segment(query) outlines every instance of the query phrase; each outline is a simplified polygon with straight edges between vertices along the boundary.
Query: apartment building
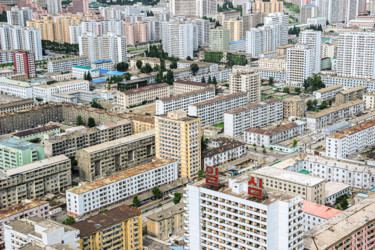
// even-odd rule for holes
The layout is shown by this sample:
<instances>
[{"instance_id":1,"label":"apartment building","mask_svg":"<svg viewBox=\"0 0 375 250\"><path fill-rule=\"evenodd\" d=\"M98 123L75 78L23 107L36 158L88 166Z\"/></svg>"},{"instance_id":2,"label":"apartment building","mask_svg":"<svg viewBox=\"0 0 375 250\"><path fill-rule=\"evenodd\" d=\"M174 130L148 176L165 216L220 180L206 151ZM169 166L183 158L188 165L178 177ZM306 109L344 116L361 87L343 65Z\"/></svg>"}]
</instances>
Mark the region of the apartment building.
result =
<instances>
[{"instance_id":1,"label":"apartment building","mask_svg":"<svg viewBox=\"0 0 375 250\"><path fill-rule=\"evenodd\" d=\"M247 128L256 127L263 127L268 125L274 122L279 121L283 119L283 100L276 98L271 98L273 99L268 99L256 104L252 104L225 112L224 115L224 134L232 137L237 136L243 133Z\"/></svg>"},{"instance_id":2,"label":"apartment building","mask_svg":"<svg viewBox=\"0 0 375 250\"><path fill-rule=\"evenodd\" d=\"M251 172L250 176L251 176L263 179L263 186L270 189L295 196L300 196L304 200L320 204L325 204L325 179L300 173L290 171L273 167L266 166Z\"/></svg>"},{"instance_id":3,"label":"apartment building","mask_svg":"<svg viewBox=\"0 0 375 250\"><path fill-rule=\"evenodd\" d=\"M182 94L198 90L204 89L210 87L214 88L213 84L204 83L193 81L177 79L173 84L173 94L176 95Z\"/></svg>"},{"instance_id":4,"label":"apartment building","mask_svg":"<svg viewBox=\"0 0 375 250\"><path fill-rule=\"evenodd\" d=\"M340 84L336 84L338 85L335 85L320 89L313 92L313 94L315 97L315 99L318 99L327 100L335 98L336 94L342 91L343 90L343 86Z\"/></svg>"},{"instance_id":5,"label":"apartment building","mask_svg":"<svg viewBox=\"0 0 375 250\"><path fill-rule=\"evenodd\" d=\"M152 237L153 237L159 240L166 240L170 239L171 235L176 234L180 234L184 232L185 209L184 208L185 204L182 202L167 209L163 209L162 211L147 216L147 234Z\"/></svg>"},{"instance_id":6,"label":"apartment building","mask_svg":"<svg viewBox=\"0 0 375 250\"><path fill-rule=\"evenodd\" d=\"M191 23L187 22L174 22L162 22L162 42L163 50L168 53L169 56L173 56L178 57L185 60L188 56L193 57L194 44L198 43L193 41L198 38L194 36L194 30L195 26ZM183 4L186 6L186 3Z\"/></svg>"},{"instance_id":7,"label":"apartment building","mask_svg":"<svg viewBox=\"0 0 375 250\"><path fill-rule=\"evenodd\" d=\"M8 113L23 110L30 109L34 107L35 105L34 101L32 99L28 99L26 100L22 100L11 102L0 104L0 114Z\"/></svg>"},{"instance_id":8,"label":"apartment building","mask_svg":"<svg viewBox=\"0 0 375 250\"><path fill-rule=\"evenodd\" d=\"M305 235L303 246L306 249L316 250L321 249L371 249L375 247L375 242L373 239L373 232L375 229L375 203L374 198L364 199L361 203L356 204L332 218L328 221L319 225L313 230L309 231Z\"/></svg>"},{"instance_id":9,"label":"apartment building","mask_svg":"<svg viewBox=\"0 0 375 250\"><path fill-rule=\"evenodd\" d=\"M132 118L132 126L133 132L134 134L143 132L148 131L155 128L155 119L153 116L152 118L146 117L141 117L135 116L133 117Z\"/></svg>"},{"instance_id":10,"label":"apartment building","mask_svg":"<svg viewBox=\"0 0 375 250\"><path fill-rule=\"evenodd\" d=\"M2 208L10 206L21 202L22 200L42 197L49 193L56 193L65 191L71 184L71 166L70 159L63 155L50 158L24 165L19 167L8 169L0 173L0 182L1 186L0 193L0 207Z\"/></svg>"},{"instance_id":11,"label":"apartment building","mask_svg":"<svg viewBox=\"0 0 375 250\"><path fill-rule=\"evenodd\" d=\"M303 205L303 209L302 209L305 221L304 229L305 231L306 232L313 229L317 226L324 222L341 213L343 211L330 207L329 207L311 202L307 201L302 201Z\"/></svg>"},{"instance_id":12,"label":"apartment building","mask_svg":"<svg viewBox=\"0 0 375 250\"><path fill-rule=\"evenodd\" d=\"M33 86L33 98L40 101L48 102L52 101L54 93L55 94L69 92L75 90L80 90L89 91L89 81L85 80L72 80L74 81L60 82L51 85L45 84L41 85Z\"/></svg>"},{"instance_id":13,"label":"apartment building","mask_svg":"<svg viewBox=\"0 0 375 250\"><path fill-rule=\"evenodd\" d=\"M217 82L229 81L229 76L233 71L233 69L231 68L229 69L219 70L204 74L192 76L190 76L190 80L193 81L202 81L204 78L207 83L210 77L212 79L216 78Z\"/></svg>"},{"instance_id":14,"label":"apartment building","mask_svg":"<svg viewBox=\"0 0 375 250\"><path fill-rule=\"evenodd\" d=\"M316 74L320 73L321 69L321 60L322 40L322 32L320 31L316 31L308 29L301 32L300 33L299 39L299 43L307 45L313 48L313 55L314 59L313 66L313 73Z\"/></svg>"},{"instance_id":15,"label":"apartment building","mask_svg":"<svg viewBox=\"0 0 375 250\"><path fill-rule=\"evenodd\" d=\"M188 249L218 249L222 247L234 249L301 249L303 241L303 226L302 204L299 196L295 196L267 191L267 196L258 198L248 194L249 182L250 178L245 176L230 179L226 182L221 181L219 186L213 186L206 184L204 180L200 181L188 186L185 194L186 212L186 219L185 224ZM257 189L260 193L265 191Z\"/></svg>"},{"instance_id":16,"label":"apartment building","mask_svg":"<svg viewBox=\"0 0 375 250\"><path fill-rule=\"evenodd\" d=\"M368 87L368 91L370 92L375 91L375 80L370 78L362 78L346 77L334 75L321 74L321 77L322 81L326 86L330 86L340 84L345 88L347 89L356 87L360 85L364 85Z\"/></svg>"},{"instance_id":17,"label":"apartment building","mask_svg":"<svg viewBox=\"0 0 375 250\"><path fill-rule=\"evenodd\" d=\"M35 54L31 52L23 51L18 51L13 54L14 58L14 62L15 72L17 74L26 74L28 78L32 78L37 77L36 71L35 60Z\"/></svg>"},{"instance_id":18,"label":"apartment building","mask_svg":"<svg viewBox=\"0 0 375 250\"><path fill-rule=\"evenodd\" d=\"M363 95L363 99L365 102L365 108L370 110L374 110L375 108L375 92L369 92L371 93L366 93ZM0 107L0 115L1 113L1 105Z\"/></svg>"},{"instance_id":19,"label":"apartment building","mask_svg":"<svg viewBox=\"0 0 375 250\"><path fill-rule=\"evenodd\" d=\"M283 3L282 1L274 0L268 1L260 0L256 0L250 4L252 4L252 13L272 13L283 12Z\"/></svg>"},{"instance_id":20,"label":"apartment building","mask_svg":"<svg viewBox=\"0 0 375 250\"><path fill-rule=\"evenodd\" d=\"M305 100L298 96L293 96L282 100L284 101L283 102L283 108L284 118L297 117L303 117L305 116L306 108Z\"/></svg>"},{"instance_id":21,"label":"apartment building","mask_svg":"<svg viewBox=\"0 0 375 250\"><path fill-rule=\"evenodd\" d=\"M26 244L31 241L36 241L45 245L51 245L58 244L67 245L73 247L79 247L78 238L79 230L74 228L52 220L36 216L34 217L25 218L13 221L5 225L5 249L22 249L22 246Z\"/></svg>"},{"instance_id":22,"label":"apartment building","mask_svg":"<svg viewBox=\"0 0 375 250\"><path fill-rule=\"evenodd\" d=\"M88 218L85 220L79 221L71 226L79 232L79 248L84 250L105 249L143 249L142 230L142 214L141 210L129 206L123 205Z\"/></svg>"},{"instance_id":23,"label":"apartment building","mask_svg":"<svg viewBox=\"0 0 375 250\"><path fill-rule=\"evenodd\" d=\"M51 245L49 246L44 244L36 241L31 241L31 242L26 244L22 246L22 250L58 250L62 249L67 250L79 250L79 248L69 246L61 244L62 243L58 244Z\"/></svg>"},{"instance_id":24,"label":"apartment building","mask_svg":"<svg viewBox=\"0 0 375 250\"><path fill-rule=\"evenodd\" d=\"M76 79L85 79L85 76L87 76L90 74L91 77L94 78L96 78L100 76L99 71L98 69L94 69L90 67L80 66L82 65L75 65L77 66L73 66L72 71L72 77Z\"/></svg>"},{"instance_id":25,"label":"apartment building","mask_svg":"<svg viewBox=\"0 0 375 250\"><path fill-rule=\"evenodd\" d=\"M124 22L124 31L125 29L124 35L125 35L127 39L127 43L134 46L137 43L146 43L150 40L149 37L149 23L147 22L138 21L134 23L126 22Z\"/></svg>"},{"instance_id":26,"label":"apartment building","mask_svg":"<svg viewBox=\"0 0 375 250\"><path fill-rule=\"evenodd\" d=\"M371 146L375 144L375 118L370 120L366 121L359 124L335 133L327 137L326 142L326 156L336 158L345 158L354 154L359 153L367 147Z\"/></svg>"},{"instance_id":27,"label":"apartment building","mask_svg":"<svg viewBox=\"0 0 375 250\"><path fill-rule=\"evenodd\" d=\"M159 84L154 84L139 88L133 89L128 90L123 92L119 92L117 95L117 103L125 108L127 108L144 103L152 102L155 100L162 99L170 97L171 93L171 86L166 83L161 83Z\"/></svg>"},{"instance_id":28,"label":"apartment building","mask_svg":"<svg viewBox=\"0 0 375 250\"><path fill-rule=\"evenodd\" d=\"M229 140L231 141L226 142L222 145L209 150L202 153L202 157L204 161L204 169L208 166L212 167L215 166L229 162L237 159L245 155L245 143L239 141L233 140Z\"/></svg>"},{"instance_id":29,"label":"apartment building","mask_svg":"<svg viewBox=\"0 0 375 250\"><path fill-rule=\"evenodd\" d=\"M111 123L107 123L103 125L97 127L91 128L83 128L62 134L54 136L42 141L45 153L49 157L58 155L75 156L77 151L88 147L111 141L132 135L132 125L130 121L125 119L117 122Z\"/></svg>"},{"instance_id":30,"label":"apartment building","mask_svg":"<svg viewBox=\"0 0 375 250\"><path fill-rule=\"evenodd\" d=\"M322 44L322 56L320 57L325 58L334 58L335 56L335 50L336 46L333 44ZM322 26L326 25L325 19L324 21L323 19L324 23Z\"/></svg>"},{"instance_id":31,"label":"apartment building","mask_svg":"<svg viewBox=\"0 0 375 250\"><path fill-rule=\"evenodd\" d=\"M33 11L31 8L25 7L21 8L13 7L11 9L6 11L7 16L7 20L8 24L13 25L26 26L26 21L32 19L33 17ZM1 11L2 12L6 10Z\"/></svg>"},{"instance_id":32,"label":"apartment building","mask_svg":"<svg viewBox=\"0 0 375 250\"><path fill-rule=\"evenodd\" d=\"M275 68L274 69L266 68L255 68L257 72L260 72L261 74L261 78L264 79L268 79L271 77L273 77L274 81L278 81L285 82L286 80L286 70L279 69Z\"/></svg>"},{"instance_id":33,"label":"apartment building","mask_svg":"<svg viewBox=\"0 0 375 250\"><path fill-rule=\"evenodd\" d=\"M80 178L86 180L91 181L100 177L102 177L112 173L130 168L150 161L155 155L155 130L148 130L150 131L143 132L104 143L78 150L76 154L79 168L80 168Z\"/></svg>"},{"instance_id":34,"label":"apartment building","mask_svg":"<svg viewBox=\"0 0 375 250\"><path fill-rule=\"evenodd\" d=\"M61 132L61 130L59 126L55 125L46 125L48 126L38 127L36 128L23 131L22 132L14 133L12 137L15 139L26 141L37 139L41 140L44 136L44 134L49 133L51 133L56 134Z\"/></svg>"},{"instance_id":35,"label":"apartment building","mask_svg":"<svg viewBox=\"0 0 375 250\"><path fill-rule=\"evenodd\" d=\"M364 110L364 105L365 107L364 101L360 100L356 100L354 101L348 102L340 105L323 110L319 112L315 112L307 114L306 115L307 126L313 130L322 128L332 124L342 119L362 113Z\"/></svg>"},{"instance_id":36,"label":"apartment building","mask_svg":"<svg viewBox=\"0 0 375 250\"><path fill-rule=\"evenodd\" d=\"M229 31L229 42L233 42L236 41L241 40L244 38L243 29L243 21L238 19L232 19L224 21L223 20L222 26L224 29L228 29Z\"/></svg>"},{"instance_id":37,"label":"apartment building","mask_svg":"<svg viewBox=\"0 0 375 250\"><path fill-rule=\"evenodd\" d=\"M231 94L239 92L247 92L248 96L248 104L256 103L260 102L261 98L261 93L260 89L261 85L261 75L260 73L255 71L256 70L239 70L230 74L229 79L229 86L230 92Z\"/></svg>"},{"instance_id":38,"label":"apartment building","mask_svg":"<svg viewBox=\"0 0 375 250\"><path fill-rule=\"evenodd\" d=\"M173 159L178 161L179 168L178 173L180 177L191 179L198 176L198 172L201 168L201 137L202 135L200 121L199 117L188 116L186 112L181 110L167 112L167 115L157 116L155 118L155 136L156 158L162 158Z\"/></svg>"},{"instance_id":39,"label":"apartment building","mask_svg":"<svg viewBox=\"0 0 375 250\"><path fill-rule=\"evenodd\" d=\"M286 77L287 77L286 81L287 85L301 87L304 81L309 77L313 76L315 67L315 52L313 48L308 45L302 44L296 44L296 46L287 50L287 73Z\"/></svg>"},{"instance_id":40,"label":"apartment building","mask_svg":"<svg viewBox=\"0 0 375 250\"><path fill-rule=\"evenodd\" d=\"M197 90L196 90L189 92L172 96L168 98L164 98L159 100L156 100L156 115L161 115L165 114L170 111L179 110L184 109L182 110L188 111L188 107L189 105L212 99L215 98L215 89L213 88L205 88Z\"/></svg>"},{"instance_id":41,"label":"apartment building","mask_svg":"<svg viewBox=\"0 0 375 250\"><path fill-rule=\"evenodd\" d=\"M340 92L336 94L335 100L336 104L343 104L352 101L359 100L357 99L361 100L363 99L363 95L367 93L367 86L361 85L359 86L341 91Z\"/></svg>"},{"instance_id":42,"label":"apartment building","mask_svg":"<svg viewBox=\"0 0 375 250\"><path fill-rule=\"evenodd\" d=\"M286 71L286 57L284 56L276 56L278 57L266 58L268 57L263 57L259 58L258 63L259 68L268 69L280 69Z\"/></svg>"},{"instance_id":43,"label":"apartment building","mask_svg":"<svg viewBox=\"0 0 375 250\"><path fill-rule=\"evenodd\" d=\"M241 107L242 107L248 104L248 96L246 92L237 92L237 93L216 97L210 100L205 101L190 105L189 104L188 111L189 116L194 116L200 118L201 125L202 127L208 125L214 125L220 123L224 121L224 114L226 111Z\"/></svg>"},{"instance_id":44,"label":"apartment building","mask_svg":"<svg viewBox=\"0 0 375 250\"><path fill-rule=\"evenodd\" d=\"M178 165L176 160L168 159L156 159L151 162L131 169L119 172L114 175L95 181L72 188L66 191L67 207L67 214L74 217L80 217L95 211L98 211L109 207L114 204L122 202L138 194L140 194L150 190L155 187L175 181L178 177Z\"/></svg>"},{"instance_id":45,"label":"apartment building","mask_svg":"<svg viewBox=\"0 0 375 250\"><path fill-rule=\"evenodd\" d=\"M42 146L10 137L0 140L0 170L4 171L4 170L17 167L23 165L34 162L40 160L44 160L45 156L44 150Z\"/></svg>"},{"instance_id":46,"label":"apartment building","mask_svg":"<svg viewBox=\"0 0 375 250\"><path fill-rule=\"evenodd\" d=\"M332 181L330 181L326 183L325 188L326 192L325 196L326 196L325 200L325 204L330 206L336 204L336 201L339 197L350 194L352 191L352 190L351 186L346 184Z\"/></svg>"},{"instance_id":47,"label":"apartment building","mask_svg":"<svg viewBox=\"0 0 375 250\"><path fill-rule=\"evenodd\" d=\"M12 221L33 216L38 216L44 218L50 218L49 211L50 207L48 202L37 199L32 200L25 200L18 204L11 206L7 208L0 209L0 248L5 248L4 226Z\"/></svg>"},{"instance_id":48,"label":"apartment building","mask_svg":"<svg viewBox=\"0 0 375 250\"><path fill-rule=\"evenodd\" d=\"M49 60L47 64L48 72L48 73L59 72L71 72L73 67L78 65L86 67L90 67L90 62L88 56L80 56L82 57L77 57L67 58L55 60Z\"/></svg>"},{"instance_id":49,"label":"apartment building","mask_svg":"<svg viewBox=\"0 0 375 250\"><path fill-rule=\"evenodd\" d=\"M33 97L33 87L34 85L38 85L40 83L30 83L22 81L14 80L4 77L0 77L0 91L4 94L16 96L25 99L32 99Z\"/></svg>"},{"instance_id":50,"label":"apartment building","mask_svg":"<svg viewBox=\"0 0 375 250\"><path fill-rule=\"evenodd\" d=\"M210 43L209 44L209 48L212 50L220 51L229 50L229 45L230 41L229 34L229 30L221 27L217 27L219 28L211 29L210 30L210 35L209 33L210 40L209 38Z\"/></svg>"},{"instance_id":51,"label":"apartment building","mask_svg":"<svg viewBox=\"0 0 375 250\"><path fill-rule=\"evenodd\" d=\"M261 145L267 148L274 144L293 138L306 132L306 123L302 121L298 120L297 121L283 125L277 126L270 129L262 129L253 127L245 130L244 135L244 142L251 145L255 144L259 146Z\"/></svg>"}]
</instances>

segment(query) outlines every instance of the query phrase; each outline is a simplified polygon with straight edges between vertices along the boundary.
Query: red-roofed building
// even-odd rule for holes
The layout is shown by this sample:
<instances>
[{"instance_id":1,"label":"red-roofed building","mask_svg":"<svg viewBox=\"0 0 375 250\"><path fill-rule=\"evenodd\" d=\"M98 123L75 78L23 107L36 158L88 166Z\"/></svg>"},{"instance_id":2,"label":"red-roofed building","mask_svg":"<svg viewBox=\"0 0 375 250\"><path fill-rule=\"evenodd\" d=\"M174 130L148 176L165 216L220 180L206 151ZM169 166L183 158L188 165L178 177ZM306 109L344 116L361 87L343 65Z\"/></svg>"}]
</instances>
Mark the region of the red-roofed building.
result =
<instances>
[{"instance_id":1,"label":"red-roofed building","mask_svg":"<svg viewBox=\"0 0 375 250\"><path fill-rule=\"evenodd\" d=\"M333 217L342 212L342 211L337 209L318 204L312 202L306 201L302 201L303 205L304 205L302 210L304 214L305 220L305 231L311 230L312 229L316 226L320 224Z\"/></svg>"}]
</instances>

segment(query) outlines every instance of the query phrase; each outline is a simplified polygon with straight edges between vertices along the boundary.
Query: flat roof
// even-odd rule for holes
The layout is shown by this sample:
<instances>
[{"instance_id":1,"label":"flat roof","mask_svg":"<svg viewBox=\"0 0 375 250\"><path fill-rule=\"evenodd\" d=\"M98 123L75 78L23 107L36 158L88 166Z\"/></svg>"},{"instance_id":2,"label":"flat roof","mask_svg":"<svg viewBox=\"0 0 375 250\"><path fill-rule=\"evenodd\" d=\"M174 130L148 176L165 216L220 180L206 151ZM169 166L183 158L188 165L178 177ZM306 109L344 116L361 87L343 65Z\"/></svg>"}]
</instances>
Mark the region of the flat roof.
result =
<instances>
[{"instance_id":1,"label":"flat roof","mask_svg":"<svg viewBox=\"0 0 375 250\"><path fill-rule=\"evenodd\" d=\"M343 211L333 208L303 200L302 202L304 205L302 211L305 213L313 215L321 218L328 219L329 219L341 213Z\"/></svg>"},{"instance_id":2,"label":"flat roof","mask_svg":"<svg viewBox=\"0 0 375 250\"><path fill-rule=\"evenodd\" d=\"M54 88L60 86L64 86L77 83L81 83L84 82L89 83L89 81L85 80L71 80L73 81L59 82L53 84L47 85L49 84L42 84L35 87L42 88Z\"/></svg>"},{"instance_id":3,"label":"flat roof","mask_svg":"<svg viewBox=\"0 0 375 250\"><path fill-rule=\"evenodd\" d=\"M27 88L25 87L30 87L40 85L39 81L38 83L33 83L16 80L13 80L6 77L0 77L0 83L4 83L5 84L17 86Z\"/></svg>"},{"instance_id":4,"label":"flat roof","mask_svg":"<svg viewBox=\"0 0 375 250\"><path fill-rule=\"evenodd\" d=\"M80 186L74 187L68 190L68 192L74 193L76 194L80 194L99 188L110 184L124 179L130 177L143 173L162 166L175 162L177 160L169 159L156 159L152 161L152 162L141 165L137 167L133 168L120 172L116 173L114 176L106 177L102 179L91 182Z\"/></svg>"},{"instance_id":5,"label":"flat roof","mask_svg":"<svg viewBox=\"0 0 375 250\"><path fill-rule=\"evenodd\" d=\"M215 91L215 89L210 87L209 87L201 89L176 95L161 99L159 100L165 102L182 98L187 96L196 95L200 93L202 93L210 91L210 92Z\"/></svg>"},{"instance_id":6,"label":"flat roof","mask_svg":"<svg viewBox=\"0 0 375 250\"><path fill-rule=\"evenodd\" d=\"M191 85L205 87L210 87L210 84L206 83L197 82L188 80L183 80L179 79L175 81L174 84L177 84L175 83L180 84Z\"/></svg>"},{"instance_id":7,"label":"flat roof","mask_svg":"<svg viewBox=\"0 0 375 250\"><path fill-rule=\"evenodd\" d=\"M5 103L1 104L0 105L0 109L4 109L5 108L18 106L27 104L31 104L34 103L33 99L25 99L23 100L19 100Z\"/></svg>"},{"instance_id":8,"label":"flat roof","mask_svg":"<svg viewBox=\"0 0 375 250\"><path fill-rule=\"evenodd\" d=\"M207 157L211 157L220 153L225 152L232 149L245 145L245 143L238 141L234 140L229 142L228 142L222 146L218 147L202 153L202 157L205 158Z\"/></svg>"},{"instance_id":9,"label":"flat roof","mask_svg":"<svg viewBox=\"0 0 375 250\"><path fill-rule=\"evenodd\" d=\"M190 104L193 106L200 107L211 104L218 102L224 101L229 99L241 96L245 96L248 94L245 92L238 92L236 93L235 93L223 96L216 96L215 98L211 99L201 102L193 104Z\"/></svg>"},{"instance_id":10,"label":"flat roof","mask_svg":"<svg viewBox=\"0 0 375 250\"><path fill-rule=\"evenodd\" d=\"M308 114L306 114L306 117L309 118L319 118L321 117L337 111L347 108L351 106L357 105L365 102L362 100L354 100L356 101L351 101L340 105L323 110L319 112L311 112Z\"/></svg>"},{"instance_id":11,"label":"flat roof","mask_svg":"<svg viewBox=\"0 0 375 250\"><path fill-rule=\"evenodd\" d=\"M318 90L315 92L323 93L327 92L337 89L344 87L340 84L336 84L338 85L335 85L324 88Z\"/></svg>"},{"instance_id":12,"label":"flat roof","mask_svg":"<svg viewBox=\"0 0 375 250\"><path fill-rule=\"evenodd\" d=\"M50 126L45 126L32 129L27 130L20 132L14 134L14 136L23 137L21 136L26 136L42 132L59 128L59 126L55 125L48 125Z\"/></svg>"},{"instance_id":13,"label":"flat roof","mask_svg":"<svg viewBox=\"0 0 375 250\"><path fill-rule=\"evenodd\" d=\"M285 169L298 163L298 162L303 159L299 157L294 157L290 158L285 159L287 160L279 161L270 165L271 166L274 168L283 169Z\"/></svg>"},{"instance_id":14,"label":"flat roof","mask_svg":"<svg viewBox=\"0 0 375 250\"><path fill-rule=\"evenodd\" d=\"M117 224L121 222L142 214L141 210L125 205L123 205L104 212L94 216L90 217L86 220L80 221L71 225L74 228L80 230L79 236L81 237L90 235L96 232Z\"/></svg>"},{"instance_id":15,"label":"flat roof","mask_svg":"<svg viewBox=\"0 0 375 250\"><path fill-rule=\"evenodd\" d=\"M37 147L40 145L35 144L15 138L9 137L10 138L6 138L0 141L0 146L6 147L18 150L27 150L31 148Z\"/></svg>"},{"instance_id":16,"label":"flat roof","mask_svg":"<svg viewBox=\"0 0 375 250\"><path fill-rule=\"evenodd\" d=\"M345 129L328 136L329 138L342 139L346 137L362 131L364 130L372 127L375 126L375 118L366 121L359 124Z\"/></svg>"},{"instance_id":17,"label":"flat roof","mask_svg":"<svg viewBox=\"0 0 375 250\"><path fill-rule=\"evenodd\" d=\"M126 95L128 95L136 93L143 92L159 88L167 87L170 86L169 84L165 83L161 83L159 84L153 84L149 85L139 88L132 89L125 91L121 92L124 93Z\"/></svg>"},{"instance_id":18,"label":"flat roof","mask_svg":"<svg viewBox=\"0 0 375 250\"><path fill-rule=\"evenodd\" d=\"M253 127L245 130L245 131L258 134L267 135L273 135L295 128L299 126L300 125L295 122L291 122L293 123L290 123L276 127L272 129L265 129L255 128Z\"/></svg>"},{"instance_id":19,"label":"flat roof","mask_svg":"<svg viewBox=\"0 0 375 250\"><path fill-rule=\"evenodd\" d=\"M34 199L32 200L23 200L22 203L17 204L10 206L6 208L0 209L0 219L3 219L12 215L14 215L33 208L43 205L48 204L48 201L43 201L39 199Z\"/></svg>"},{"instance_id":20,"label":"flat roof","mask_svg":"<svg viewBox=\"0 0 375 250\"><path fill-rule=\"evenodd\" d=\"M276 98L272 98L265 100L258 103L255 103L241 107L234 109L230 110L224 113L231 114L236 114L247 110L252 109L263 106L265 106L272 103L278 102L282 102L282 99Z\"/></svg>"},{"instance_id":21,"label":"flat roof","mask_svg":"<svg viewBox=\"0 0 375 250\"><path fill-rule=\"evenodd\" d=\"M251 175L256 175L265 176L277 179L284 181L295 183L300 185L309 186L314 186L321 183L324 183L325 181L324 179L317 177L299 173L293 172L291 171L278 168L266 166L251 172Z\"/></svg>"},{"instance_id":22,"label":"flat roof","mask_svg":"<svg viewBox=\"0 0 375 250\"><path fill-rule=\"evenodd\" d=\"M182 202L169 208L153 214L147 216L147 219L155 221L161 221L168 218L171 218L173 215L182 213L186 212L184 210L185 204Z\"/></svg>"},{"instance_id":23,"label":"flat roof","mask_svg":"<svg viewBox=\"0 0 375 250\"><path fill-rule=\"evenodd\" d=\"M68 58L58 59L52 60L54 59L51 59L47 62L52 62L67 61L72 60L83 59L87 58L88 60L88 56L81 56L79 57L74 57Z\"/></svg>"},{"instance_id":24,"label":"flat roof","mask_svg":"<svg viewBox=\"0 0 375 250\"><path fill-rule=\"evenodd\" d=\"M344 90L339 92L341 94L348 94L361 90L367 89L367 86L363 85L360 85L358 86Z\"/></svg>"},{"instance_id":25,"label":"flat roof","mask_svg":"<svg viewBox=\"0 0 375 250\"><path fill-rule=\"evenodd\" d=\"M152 118L146 117L135 116L131 118L133 119L131 120L138 121L146 123L154 124L155 123L155 119L153 116Z\"/></svg>"}]
</instances>

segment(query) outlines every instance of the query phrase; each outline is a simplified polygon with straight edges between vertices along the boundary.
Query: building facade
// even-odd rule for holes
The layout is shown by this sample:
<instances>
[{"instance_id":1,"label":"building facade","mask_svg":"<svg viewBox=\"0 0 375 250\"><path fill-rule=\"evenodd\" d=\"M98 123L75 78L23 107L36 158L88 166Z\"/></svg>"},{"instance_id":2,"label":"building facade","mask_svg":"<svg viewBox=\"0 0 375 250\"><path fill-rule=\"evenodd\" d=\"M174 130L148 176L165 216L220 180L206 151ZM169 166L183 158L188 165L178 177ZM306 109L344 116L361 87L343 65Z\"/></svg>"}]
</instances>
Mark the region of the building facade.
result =
<instances>
[{"instance_id":1,"label":"building facade","mask_svg":"<svg viewBox=\"0 0 375 250\"><path fill-rule=\"evenodd\" d=\"M336 84L338 85L335 85L324 88L318 90L313 92L313 94L315 97L315 99L318 99L327 100L335 98L336 94L343 90L342 85L340 84Z\"/></svg>"},{"instance_id":2,"label":"building facade","mask_svg":"<svg viewBox=\"0 0 375 250\"><path fill-rule=\"evenodd\" d=\"M21 51L23 52L16 52L13 54L14 58L14 61L15 73L20 74L27 74L28 79L29 78L33 78L37 76L36 71L35 61L35 57L34 53L27 52Z\"/></svg>"},{"instance_id":3,"label":"building facade","mask_svg":"<svg viewBox=\"0 0 375 250\"><path fill-rule=\"evenodd\" d=\"M207 151L203 152L202 157L204 161L204 165L205 169L208 166L212 167L232 161L237 159L245 155L245 144L239 141L232 140L234 141L231 141L227 142L220 146Z\"/></svg>"},{"instance_id":4,"label":"building facade","mask_svg":"<svg viewBox=\"0 0 375 250\"><path fill-rule=\"evenodd\" d=\"M260 88L261 84L261 74L257 72L252 70L250 71L245 71L247 70L242 71L238 70L230 74L229 81L229 86L230 92L231 94L239 92L247 92L248 96L248 104L256 103L260 102L261 98Z\"/></svg>"},{"instance_id":5,"label":"building facade","mask_svg":"<svg viewBox=\"0 0 375 250\"><path fill-rule=\"evenodd\" d=\"M358 100L362 100L365 93L366 95L367 91L367 86L363 85L361 85L359 86L341 91L335 95L335 103L339 104L343 104L348 102Z\"/></svg>"},{"instance_id":6,"label":"building facade","mask_svg":"<svg viewBox=\"0 0 375 250\"><path fill-rule=\"evenodd\" d=\"M211 84L198 82L194 81L184 80L177 79L173 84L173 94L176 95L182 94L190 92L197 90L199 90L210 87L215 87Z\"/></svg>"},{"instance_id":7,"label":"building facade","mask_svg":"<svg viewBox=\"0 0 375 250\"><path fill-rule=\"evenodd\" d=\"M58 72L71 72L73 67L78 65L86 67L90 67L90 62L88 57L87 56L83 56L81 57L77 57L60 59L56 60L49 60L47 64L48 71L49 73Z\"/></svg>"}]
</instances>

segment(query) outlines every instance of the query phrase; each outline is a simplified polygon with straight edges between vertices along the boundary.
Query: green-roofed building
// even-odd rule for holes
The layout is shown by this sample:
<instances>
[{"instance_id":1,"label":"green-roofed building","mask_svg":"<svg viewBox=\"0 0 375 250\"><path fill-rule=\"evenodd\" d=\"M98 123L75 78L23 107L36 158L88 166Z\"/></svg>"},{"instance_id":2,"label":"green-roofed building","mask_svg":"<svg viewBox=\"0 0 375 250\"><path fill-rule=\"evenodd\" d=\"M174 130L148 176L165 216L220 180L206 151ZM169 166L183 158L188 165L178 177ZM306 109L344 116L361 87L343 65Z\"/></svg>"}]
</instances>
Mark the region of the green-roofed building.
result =
<instances>
[{"instance_id":1,"label":"green-roofed building","mask_svg":"<svg viewBox=\"0 0 375 250\"><path fill-rule=\"evenodd\" d=\"M45 159L45 154L44 149L42 146L28 142L13 138L7 138L0 141L0 170L5 170L11 168L13 168L33 162Z\"/></svg>"},{"instance_id":2,"label":"green-roofed building","mask_svg":"<svg viewBox=\"0 0 375 250\"><path fill-rule=\"evenodd\" d=\"M309 171L305 170L301 170L301 171L298 172L304 174L309 174Z\"/></svg>"}]
</instances>

